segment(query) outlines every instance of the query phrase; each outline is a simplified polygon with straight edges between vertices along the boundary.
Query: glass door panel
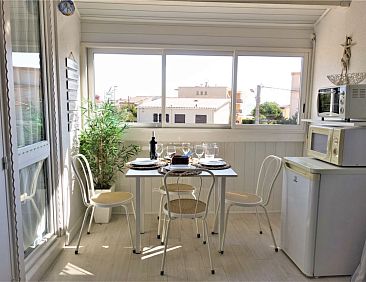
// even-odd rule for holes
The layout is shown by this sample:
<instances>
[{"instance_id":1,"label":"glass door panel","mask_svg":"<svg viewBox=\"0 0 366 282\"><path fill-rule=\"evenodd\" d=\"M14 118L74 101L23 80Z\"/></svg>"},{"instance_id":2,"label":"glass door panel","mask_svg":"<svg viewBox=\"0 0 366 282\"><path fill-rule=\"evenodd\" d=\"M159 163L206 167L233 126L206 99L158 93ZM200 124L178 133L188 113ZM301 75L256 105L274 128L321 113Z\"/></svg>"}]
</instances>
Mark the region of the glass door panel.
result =
<instances>
[{"instance_id":1,"label":"glass door panel","mask_svg":"<svg viewBox=\"0 0 366 282\"><path fill-rule=\"evenodd\" d=\"M23 224L23 229L24 249L27 254L38 245L42 240L44 235L47 234L47 190L46 167L44 164L44 160L35 163L20 170L20 181L21 201L21 205Z\"/></svg>"},{"instance_id":2,"label":"glass door panel","mask_svg":"<svg viewBox=\"0 0 366 282\"><path fill-rule=\"evenodd\" d=\"M45 139L44 126L44 114L43 95L41 73L41 53L40 30L40 24L39 5L38 1L12 1L11 8L11 32L13 53L12 51L13 68L14 86L17 128L17 133L18 147L21 147L36 143Z\"/></svg>"}]
</instances>

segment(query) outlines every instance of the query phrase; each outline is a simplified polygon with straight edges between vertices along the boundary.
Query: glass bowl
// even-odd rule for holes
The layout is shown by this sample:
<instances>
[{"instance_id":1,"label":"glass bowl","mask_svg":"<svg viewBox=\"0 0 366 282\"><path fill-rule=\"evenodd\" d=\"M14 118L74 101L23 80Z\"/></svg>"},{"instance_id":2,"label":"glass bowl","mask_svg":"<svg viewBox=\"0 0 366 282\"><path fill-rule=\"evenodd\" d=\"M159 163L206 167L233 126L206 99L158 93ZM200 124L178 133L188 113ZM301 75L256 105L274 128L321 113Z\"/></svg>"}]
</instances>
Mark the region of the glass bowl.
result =
<instances>
[{"instance_id":1,"label":"glass bowl","mask_svg":"<svg viewBox=\"0 0 366 282\"><path fill-rule=\"evenodd\" d=\"M354 84L358 84L362 82L366 77L366 73L364 72L360 72L362 73L348 73L347 75L343 74L337 74L327 75L327 78L335 85Z\"/></svg>"}]
</instances>

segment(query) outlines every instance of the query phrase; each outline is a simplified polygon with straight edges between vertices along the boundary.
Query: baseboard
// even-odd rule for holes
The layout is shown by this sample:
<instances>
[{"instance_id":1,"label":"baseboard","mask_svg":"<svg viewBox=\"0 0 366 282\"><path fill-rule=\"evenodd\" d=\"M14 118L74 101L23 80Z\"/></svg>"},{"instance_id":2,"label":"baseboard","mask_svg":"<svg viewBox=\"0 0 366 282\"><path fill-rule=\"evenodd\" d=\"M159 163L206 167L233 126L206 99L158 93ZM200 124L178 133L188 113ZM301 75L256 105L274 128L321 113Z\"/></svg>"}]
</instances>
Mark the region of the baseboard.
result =
<instances>
[{"instance_id":1,"label":"baseboard","mask_svg":"<svg viewBox=\"0 0 366 282\"><path fill-rule=\"evenodd\" d=\"M39 246L44 250L38 250L40 254L34 256L26 262L26 281L39 281L44 275L53 263L57 257L61 253L64 242L63 237L56 237L50 243L47 247Z\"/></svg>"},{"instance_id":2,"label":"baseboard","mask_svg":"<svg viewBox=\"0 0 366 282\"><path fill-rule=\"evenodd\" d=\"M82 215L75 221L73 225L66 230L65 235L65 244L66 246L70 244L70 243L76 235L77 236L80 230L82 223L84 215L84 213L82 213Z\"/></svg>"}]
</instances>

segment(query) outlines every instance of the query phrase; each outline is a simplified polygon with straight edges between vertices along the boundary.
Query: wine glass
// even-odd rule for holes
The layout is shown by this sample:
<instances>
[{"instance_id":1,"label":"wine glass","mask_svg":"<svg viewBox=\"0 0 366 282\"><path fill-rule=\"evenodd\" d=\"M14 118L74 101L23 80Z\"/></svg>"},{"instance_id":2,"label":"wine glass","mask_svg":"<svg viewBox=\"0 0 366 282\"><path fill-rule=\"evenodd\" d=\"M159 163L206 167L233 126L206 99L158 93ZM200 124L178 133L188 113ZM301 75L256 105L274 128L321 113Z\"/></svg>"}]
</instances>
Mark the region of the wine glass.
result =
<instances>
[{"instance_id":1,"label":"wine glass","mask_svg":"<svg viewBox=\"0 0 366 282\"><path fill-rule=\"evenodd\" d=\"M196 145L195 148L195 154L197 155L198 159L202 158L203 154L204 154L205 150L203 145Z\"/></svg>"},{"instance_id":2,"label":"wine glass","mask_svg":"<svg viewBox=\"0 0 366 282\"><path fill-rule=\"evenodd\" d=\"M184 155L187 155L190 151L190 143L182 143L182 150Z\"/></svg>"},{"instance_id":3,"label":"wine glass","mask_svg":"<svg viewBox=\"0 0 366 282\"><path fill-rule=\"evenodd\" d=\"M163 144L159 143L157 144L156 145L156 154L158 159L159 161L159 159L162 154L164 149Z\"/></svg>"},{"instance_id":4,"label":"wine glass","mask_svg":"<svg viewBox=\"0 0 366 282\"><path fill-rule=\"evenodd\" d=\"M166 149L167 157L172 158L176 152L176 147L173 145L168 145Z\"/></svg>"}]
</instances>

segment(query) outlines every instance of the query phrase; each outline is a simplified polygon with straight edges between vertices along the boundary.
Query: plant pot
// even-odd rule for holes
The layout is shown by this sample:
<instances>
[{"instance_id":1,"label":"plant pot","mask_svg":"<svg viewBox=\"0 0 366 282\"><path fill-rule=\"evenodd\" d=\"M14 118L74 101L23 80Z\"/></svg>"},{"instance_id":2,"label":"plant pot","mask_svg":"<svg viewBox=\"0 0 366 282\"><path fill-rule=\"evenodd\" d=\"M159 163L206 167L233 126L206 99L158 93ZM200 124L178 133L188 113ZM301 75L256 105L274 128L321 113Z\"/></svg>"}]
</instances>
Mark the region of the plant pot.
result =
<instances>
[{"instance_id":1,"label":"plant pot","mask_svg":"<svg viewBox=\"0 0 366 282\"><path fill-rule=\"evenodd\" d=\"M95 210L94 215L94 219L95 223L101 223L106 224L104 223L109 223L111 216L112 212L112 208L106 208L96 207ZM110 189L106 189L100 190L102 189L97 189L95 190L95 194L98 194L108 192L114 192L115 190L115 184L113 184Z\"/></svg>"}]
</instances>

